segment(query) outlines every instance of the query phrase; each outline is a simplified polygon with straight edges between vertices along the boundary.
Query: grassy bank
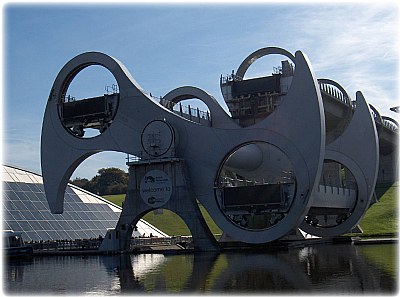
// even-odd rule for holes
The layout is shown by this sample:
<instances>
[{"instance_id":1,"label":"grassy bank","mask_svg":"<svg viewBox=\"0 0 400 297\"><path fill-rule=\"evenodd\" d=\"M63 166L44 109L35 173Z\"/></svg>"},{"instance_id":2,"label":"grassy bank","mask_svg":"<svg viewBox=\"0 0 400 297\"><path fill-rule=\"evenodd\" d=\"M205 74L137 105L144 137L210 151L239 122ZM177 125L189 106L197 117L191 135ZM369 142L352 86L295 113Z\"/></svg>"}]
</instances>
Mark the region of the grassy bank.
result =
<instances>
[{"instance_id":1,"label":"grassy bank","mask_svg":"<svg viewBox=\"0 0 400 297\"><path fill-rule=\"evenodd\" d=\"M398 231L398 182L393 185L389 186L381 186L376 188L376 193L379 199L379 201L371 206L360 223L360 225L363 230L362 236L375 236L396 235L397 237Z\"/></svg>"},{"instance_id":2,"label":"grassy bank","mask_svg":"<svg viewBox=\"0 0 400 297\"><path fill-rule=\"evenodd\" d=\"M360 225L364 232L361 236L397 236L398 232L398 206L397 202L398 192L398 183L393 185L379 186L376 189L376 193L379 201L370 207L363 219L361 220ZM148 213L142 218L169 235L190 235L189 229L180 217L171 211L164 209L162 214L155 214L153 211ZM199 204L201 210L210 229L213 234L221 234L222 232L216 225L202 205ZM104 198L120 206L121 207L126 195L122 194L120 195L104 196Z\"/></svg>"},{"instance_id":3,"label":"grassy bank","mask_svg":"<svg viewBox=\"0 0 400 297\"><path fill-rule=\"evenodd\" d=\"M125 199L125 194L119 194L117 195L113 195L103 196L104 199L106 199L111 202L117 205L122 207L122 203Z\"/></svg>"},{"instance_id":4,"label":"grassy bank","mask_svg":"<svg viewBox=\"0 0 400 297\"><path fill-rule=\"evenodd\" d=\"M147 214L142 218L157 228L170 235L191 235L190 231L182 219L178 215L171 211L163 208L163 214L157 214L152 211ZM203 206L199 203L199 207L205 219L207 224L211 231L215 235L222 234L222 232L214 222L208 213ZM125 194L105 196L102 198L104 198L120 206L121 206L125 198Z\"/></svg>"}]
</instances>

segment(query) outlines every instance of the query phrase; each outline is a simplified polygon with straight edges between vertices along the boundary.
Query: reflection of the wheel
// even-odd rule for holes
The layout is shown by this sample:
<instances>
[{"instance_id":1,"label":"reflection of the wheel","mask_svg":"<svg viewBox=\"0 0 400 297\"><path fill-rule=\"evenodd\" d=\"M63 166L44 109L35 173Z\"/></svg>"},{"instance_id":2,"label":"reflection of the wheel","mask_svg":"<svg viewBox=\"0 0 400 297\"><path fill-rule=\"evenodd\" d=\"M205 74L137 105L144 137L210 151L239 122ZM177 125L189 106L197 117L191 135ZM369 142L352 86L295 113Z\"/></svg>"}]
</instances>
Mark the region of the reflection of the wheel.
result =
<instances>
[{"instance_id":1,"label":"reflection of the wheel","mask_svg":"<svg viewBox=\"0 0 400 297\"><path fill-rule=\"evenodd\" d=\"M213 293L232 292L240 293L251 292L255 293L268 292L301 292L350 293L365 292L371 293L394 290L394 280L369 262L364 256L363 247L350 245L319 245L283 251L259 252L228 252L219 254L211 253L199 253L184 255L165 256L161 255L122 255L117 266L121 292L143 291L148 292L209 292Z\"/></svg>"},{"instance_id":2,"label":"reflection of the wheel","mask_svg":"<svg viewBox=\"0 0 400 297\"><path fill-rule=\"evenodd\" d=\"M254 291L255 292L264 292L307 291L310 289L310 282L305 274L301 271L300 266L294 265L285 258L272 254L260 253L248 254L238 253L230 254L221 254L218 261L227 263L227 267L213 280L213 287L207 289L213 292L229 291L238 292Z\"/></svg>"},{"instance_id":3,"label":"reflection of the wheel","mask_svg":"<svg viewBox=\"0 0 400 297\"><path fill-rule=\"evenodd\" d=\"M376 292L389 291L394 289L394 282L390 281L391 277L387 275L379 268L373 265L368 260L364 255L363 250L366 246L343 245L319 245L321 246L307 247L302 249L298 252L297 256L299 264L308 278L313 290L329 293L358 293L363 292L372 293Z\"/></svg>"},{"instance_id":4,"label":"reflection of the wheel","mask_svg":"<svg viewBox=\"0 0 400 297\"><path fill-rule=\"evenodd\" d=\"M187 293L250 293L313 293L346 294L350 293L385 294L393 294L397 288L397 245L388 244L366 245L334 244L336 245L320 244L306 247L281 250L256 251L233 251L221 253L200 253L165 256L161 254L142 254L136 255L124 254L109 256L77 256L35 257L31 260L4 261L4 290L11 294L29 294L36 292L47 294L56 293L56 288L63 288L63 293L92 294L98 291L101 295L112 293L140 294L145 292L165 294L182 292ZM63 271L63 277L58 276L61 267Z\"/></svg>"}]
</instances>

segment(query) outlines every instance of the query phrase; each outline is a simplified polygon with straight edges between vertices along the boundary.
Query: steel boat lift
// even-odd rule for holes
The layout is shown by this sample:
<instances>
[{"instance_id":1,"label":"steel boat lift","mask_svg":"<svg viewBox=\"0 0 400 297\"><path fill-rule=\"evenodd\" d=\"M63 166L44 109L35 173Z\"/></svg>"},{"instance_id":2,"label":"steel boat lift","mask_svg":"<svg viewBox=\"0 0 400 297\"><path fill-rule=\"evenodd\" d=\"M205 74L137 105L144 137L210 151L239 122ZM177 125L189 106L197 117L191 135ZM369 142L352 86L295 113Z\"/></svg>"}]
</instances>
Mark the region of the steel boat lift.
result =
<instances>
[{"instance_id":1,"label":"steel boat lift","mask_svg":"<svg viewBox=\"0 0 400 297\"><path fill-rule=\"evenodd\" d=\"M192 233L195 250L215 250L219 248L199 209L197 200L201 203L224 233L223 239L252 244L263 244L297 234L299 228L309 234L324 237L336 236L354 229L371 204L378 173L379 161L379 141L374 116L362 93L358 91L354 102L339 83L326 79L317 79L306 55L298 50L294 55L281 48L267 47L254 52L245 59L235 73L220 79L221 92L229 109L229 115L209 93L192 86L180 87L157 99L145 93L121 62L103 53L91 52L81 54L69 61L61 70L55 80L48 100L43 122L41 145L41 157L44 185L50 209L54 213L62 213L65 188L70 177L79 164L91 155L104 151L123 152L136 157L128 162L130 179L121 217L116 227L105 237L102 250L128 250L131 236L137 222L147 212L160 208L171 209L183 219ZM91 65L101 65L113 74L117 82L112 94L72 101L67 93L70 83L79 72ZM271 76L245 79L245 74L253 62L267 55L284 55L281 67ZM209 110L206 114L194 109L182 112L181 100L197 98L207 105ZM87 129L98 130L98 136L84 137Z\"/></svg>"}]
</instances>

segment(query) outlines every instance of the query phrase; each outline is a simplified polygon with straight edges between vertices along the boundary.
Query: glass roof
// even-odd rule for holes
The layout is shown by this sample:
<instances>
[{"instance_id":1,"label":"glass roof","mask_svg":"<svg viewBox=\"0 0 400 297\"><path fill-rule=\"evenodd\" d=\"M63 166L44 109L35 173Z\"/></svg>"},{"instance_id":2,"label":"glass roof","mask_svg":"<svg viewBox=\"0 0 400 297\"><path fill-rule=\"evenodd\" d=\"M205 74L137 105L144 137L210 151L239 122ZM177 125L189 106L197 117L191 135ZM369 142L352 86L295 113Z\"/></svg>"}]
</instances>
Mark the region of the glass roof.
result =
<instances>
[{"instance_id":1,"label":"glass roof","mask_svg":"<svg viewBox=\"0 0 400 297\"><path fill-rule=\"evenodd\" d=\"M49 209L44 190L42 176L10 166L2 165L2 188L3 230L13 230L14 232L21 233L22 237L25 241L31 241L67 239L70 240L96 238L100 235L104 237L108 228L115 228L119 218L122 208L98 196L88 192L71 184L68 184L65 192L64 203L64 210L63 214L52 214ZM142 235L149 236L151 232L155 236L162 237L169 236L143 220L140 220L137 225L137 229L132 236L137 236Z\"/></svg>"}]
</instances>

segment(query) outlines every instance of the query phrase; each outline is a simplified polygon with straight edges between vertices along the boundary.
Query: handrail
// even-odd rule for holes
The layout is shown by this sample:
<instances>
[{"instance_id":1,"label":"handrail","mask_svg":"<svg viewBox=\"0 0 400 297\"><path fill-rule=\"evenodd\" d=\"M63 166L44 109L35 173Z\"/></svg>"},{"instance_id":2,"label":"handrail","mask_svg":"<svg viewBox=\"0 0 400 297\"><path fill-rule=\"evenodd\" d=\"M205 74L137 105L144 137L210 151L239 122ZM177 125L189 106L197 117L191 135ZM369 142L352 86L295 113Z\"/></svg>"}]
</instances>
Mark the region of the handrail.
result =
<instances>
[{"instance_id":1,"label":"handrail","mask_svg":"<svg viewBox=\"0 0 400 297\"><path fill-rule=\"evenodd\" d=\"M79 250L97 250L100 246L102 242L103 238L92 238L88 239L60 240L56 240L42 241L44 240L36 241L27 241L26 243L31 246L32 246L33 250L38 251L36 250L43 251L56 251Z\"/></svg>"},{"instance_id":2,"label":"handrail","mask_svg":"<svg viewBox=\"0 0 400 297\"><path fill-rule=\"evenodd\" d=\"M150 163L160 162L160 160L164 160L169 159L175 161L179 160L179 158L175 157L175 151L171 149L171 152L167 154L160 156L153 156L149 154L144 151L139 151L132 154L126 154L126 164L128 165L131 163L145 162Z\"/></svg>"},{"instance_id":3,"label":"handrail","mask_svg":"<svg viewBox=\"0 0 400 297\"><path fill-rule=\"evenodd\" d=\"M184 236L178 235L180 236L160 237L140 237L132 238L131 241L131 248L136 247L152 245L172 245L182 243L192 243L193 241L192 236Z\"/></svg>"},{"instance_id":4,"label":"handrail","mask_svg":"<svg viewBox=\"0 0 400 297\"><path fill-rule=\"evenodd\" d=\"M327 79L318 79L319 86L321 91L326 94L349 106L351 106L351 99L346 92L343 87L342 87L337 83L331 80Z\"/></svg>"},{"instance_id":5,"label":"handrail","mask_svg":"<svg viewBox=\"0 0 400 297\"><path fill-rule=\"evenodd\" d=\"M199 120L196 122L200 122L200 118L208 121L211 122L211 116L209 111L203 111L198 108L194 108L189 105L188 106L184 105L182 105L180 101L178 104L169 100L165 99L162 97L157 97L153 96L150 94L151 95L153 99L157 99L159 104L167 108L173 112L178 114L182 116L185 115L189 115L191 121L193 116Z\"/></svg>"},{"instance_id":6,"label":"handrail","mask_svg":"<svg viewBox=\"0 0 400 297\"><path fill-rule=\"evenodd\" d=\"M233 178L225 176L220 178L220 183L221 187L226 187L249 186L264 185L273 184L262 179L261 181L257 180L242 179L238 178ZM294 179L290 174L293 174L290 172L286 172L290 175L286 176L281 176L281 179L285 181L277 182L281 184L286 184L293 183Z\"/></svg>"},{"instance_id":7,"label":"handrail","mask_svg":"<svg viewBox=\"0 0 400 297\"><path fill-rule=\"evenodd\" d=\"M382 124L386 127L393 131L398 131L399 127L399 123L395 120L391 118L386 116L382 116Z\"/></svg>"}]
</instances>

